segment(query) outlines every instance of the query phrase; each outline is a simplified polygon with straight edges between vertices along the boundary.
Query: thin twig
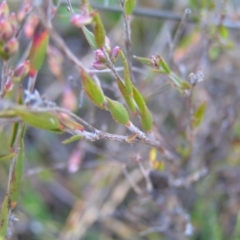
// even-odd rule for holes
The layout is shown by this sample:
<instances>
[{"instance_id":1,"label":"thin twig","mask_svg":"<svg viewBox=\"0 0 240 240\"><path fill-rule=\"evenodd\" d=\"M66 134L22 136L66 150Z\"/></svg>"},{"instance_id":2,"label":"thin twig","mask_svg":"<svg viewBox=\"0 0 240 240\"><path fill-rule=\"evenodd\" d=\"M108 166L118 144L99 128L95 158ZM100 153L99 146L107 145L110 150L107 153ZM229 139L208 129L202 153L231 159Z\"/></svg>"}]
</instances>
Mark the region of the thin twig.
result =
<instances>
[{"instance_id":1,"label":"thin twig","mask_svg":"<svg viewBox=\"0 0 240 240\"><path fill-rule=\"evenodd\" d=\"M132 57L131 40L131 33L130 20L130 16L127 16L126 13L124 6L125 2L125 0L120 0L120 3L123 15L124 25L124 40L127 56L128 64L131 78L132 76Z\"/></svg>"},{"instance_id":2,"label":"thin twig","mask_svg":"<svg viewBox=\"0 0 240 240\"><path fill-rule=\"evenodd\" d=\"M133 15L145 17L161 19L165 20L180 21L181 21L182 17L182 15L181 14L177 14L173 12L169 11L165 11L157 10L150 8L145 8L137 7L139 8L135 8L132 14ZM94 4L91 4L92 7L100 10L105 11L120 13L122 12L121 8L113 6L105 6L93 3ZM228 28L230 29L239 30L240 28L240 22L238 21L233 22L233 21L226 19L225 20L223 26ZM192 17L187 19L188 24L189 23L198 23L198 21L196 21L196 16L192 16ZM214 24L218 27L219 23L218 19L215 19L217 20L211 23ZM72 4L77 4L76 2Z\"/></svg>"},{"instance_id":3,"label":"thin twig","mask_svg":"<svg viewBox=\"0 0 240 240\"><path fill-rule=\"evenodd\" d=\"M89 69L88 72L91 73L109 73L112 71L109 69L98 70L94 69ZM140 68L136 67L133 66L132 69L132 71L138 73L142 74L146 74L146 72ZM118 72L120 72L124 70L124 67L115 67L115 70Z\"/></svg>"},{"instance_id":4,"label":"thin twig","mask_svg":"<svg viewBox=\"0 0 240 240\"><path fill-rule=\"evenodd\" d=\"M5 94L4 91L4 85L6 80L8 67L8 60L5 61L4 59L2 68L1 73L1 83L0 94L0 98L3 98Z\"/></svg>"},{"instance_id":5,"label":"thin twig","mask_svg":"<svg viewBox=\"0 0 240 240\"><path fill-rule=\"evenodd\" d=\"M66 0L70 11L71 13L75 14L74 9L73 11L72 5L70 0Z\"/></svg>"},{"instance_id":6,"label":"thin twig","mask_svg":"<svg viewBox=\"0 0 240 240\"><path fill-rule=\"evenodd\" d=\"M193 115L194 113L192 97L193 99L193 88L192 88L188 91L190 91L188 96L187 97L188 106L189 112L189 125L188 123L189 130L189 136L188 134L189 141L191 144L192 147L193 145L194 138L193 127Z\"/></svg>"},{"instance_id":7,"label":"thin twig","mask_svg":"<svg viewBox=\"0 0 240 240\"><path fill-rule=\"evenodd\" d=\"M104 56L108 65L109 68L112 72L115 78L121 80L123 82L122 78L120 76L116 70L114 65L111 60L105 48L103 46L102 50L104 54Z\"/></svg>"},{"instance_id":8,"label":"thin twig","mask_svg":"<svg viewBox=\"0 0 240 240\"><path fill-rule=\"evenodd\" d=\"M184 13L178 27L173 39L170 47L170 51L169 55L172 60L172 58L173 54L178 42L179 41L185 26L186 26L186 24L191 13L191 10L187 8Z\"/></svg>"}]
</instances>

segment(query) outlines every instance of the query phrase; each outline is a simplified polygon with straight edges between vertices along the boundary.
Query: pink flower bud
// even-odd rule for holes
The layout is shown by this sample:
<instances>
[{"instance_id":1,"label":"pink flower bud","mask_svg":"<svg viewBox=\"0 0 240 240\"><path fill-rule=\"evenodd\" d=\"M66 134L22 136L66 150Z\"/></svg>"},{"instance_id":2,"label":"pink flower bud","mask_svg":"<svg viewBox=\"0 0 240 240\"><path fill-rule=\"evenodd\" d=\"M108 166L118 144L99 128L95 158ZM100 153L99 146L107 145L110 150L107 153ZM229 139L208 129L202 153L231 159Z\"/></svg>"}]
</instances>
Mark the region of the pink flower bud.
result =
<instances>
[{"instance_id":1,"label":"pink flower bud","mask_svg":"<svg viewBox=\"0 0 240 240\"><path fill-rule=\"evenodd\" d=\"M7 80L4 85L4 91L5 93L11 91L13 88L13 83L11 78L9 77L8 76Z\"/></svg>"},{"instance_id":2,"label":"pink flower bud","mask_svg":"<svg viewBox=\"0 0 240 240\"><path fill-rule=\"evenodd\" d=\"M35 29L39 22L39 20L37 16L33 15L29 16L24 27L24 31L27 37L30 38L33 36Z\"/></svg>"},{"instance_id":3,"label":"pink flower bud","mask_svg":"<svg viewBox=\"0 0 240 240\"><path fill-rule=\"evenodd\" d=\"M0 15L3 16L8 17L9 13L9 8L6 1L5 0L1 2L3 3L0 4Z\"/></svg>"},{"instance_id":4,"label":"pink flower bud","mask_svg":"<svg viewBox=\"0 0 240 240\"><path fill-rule=\"evenodd\" d=\"M119 46L115 46L112 50L111 52L111 56L114 61L118 58L120 51L120 47Z\"/></svg>"},{"instance_id":5,"label":"pink flower bud","mask_svg":"<svg viewBox=\"0 0 240 240\"><path fill-rule=\"evenodd\" d=\"M71 22L74 26L78 27L82 27L83 26L91 23L93 19L93 17L89 15L85 15L77 14L73 16L71 20Z\"/></svg>"},{"instance_id":6,"label":"pink flower bud","mask_svg":"<svg viewBox=\"0 0 240 240\"><path fill-rule=\"evenodd\" d=\"M159 56L154 57L156 56L151 56L151 66L155 68L159 68L159 63L160 59L159 61Z\"/></svg>"},{"instance_id":7,"label":"pink flower bud","mask_svg":"<svg viewBox=\"0 0 240 240\"><path fill-rule=\"evenodd\" d=\"M99 62L105 63L106 61L103 51L99 49L98 49L94 52L95 54L95 60Z\"/></svg>"},{"instance_id":8,"label":"pink flower bud","mask_svg":"<svg viewBox=\"0 0 240 240\"><path fill-rule=\"evenodd\" d=\"M105 44L104 45L108 53L109 52L111 51L110 41L108 37L105 37Z\"/></svg>"},{"instance_id":9,"label":"pink flower bud","mask_svg":"<svg viewBox=\"0 0 240 240\"><path fill-rule=\"evenodd\" d=\"M29 72L30 66L29 60L26 61L18 65L14 72L14 81L18 82L25 78Z\"/></svg>"},{"instance_id":10,"label":"pink flower bud","mask_svg":"<svg viewBox=\"0 0 240 240\"><path fill-rule=\"evenodd\" d=\"M0 23L0 28L1 30L0 37L3 41L7 41L13 37L14 33L14 29L13 29L11 24L8 19L5 19L5 18L1 20Z\"/></svg>"},{"instance_id":11,"label":"pink flower bud","mask_svg":"<svg viewBox=\"0 0 240 240\"><path fill-rule=\"evenodd\" d=\"M95 61L92 65L95 69L100 70L106 69L107 67L108 66L104 63L99 61Z\"/></svg>"},{"instance_id":12,"label":"pink flower bud","mask_svg":"<svg viewBox=\"0 0 240 240\"><path fill-rule=\"evenodd\" d=\"M4 47L4 51L9 57L13 55L17 52L19 48L19 44L16 38L13 38L9 40Z\"/></svg>"}]
</instances>

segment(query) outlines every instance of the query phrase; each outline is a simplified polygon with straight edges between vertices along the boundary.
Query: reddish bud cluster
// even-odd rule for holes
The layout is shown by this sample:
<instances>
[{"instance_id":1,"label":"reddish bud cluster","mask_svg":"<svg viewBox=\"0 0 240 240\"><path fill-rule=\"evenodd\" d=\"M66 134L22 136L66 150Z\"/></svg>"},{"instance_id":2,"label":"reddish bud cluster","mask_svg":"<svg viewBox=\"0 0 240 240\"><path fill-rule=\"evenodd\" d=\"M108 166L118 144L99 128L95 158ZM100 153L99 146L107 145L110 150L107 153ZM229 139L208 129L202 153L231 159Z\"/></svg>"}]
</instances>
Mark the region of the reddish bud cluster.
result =
<instances>
[{"instance_id":1,"label":"reddish bud cluster","mask_svg":"<svg viewBox=\"0 0 240 240\"><path fill-rule=\"evenodd\" d=\"M12 78L10 77L8 77L4 85L4 91L5 93L11 91L13 89L13 85Z\"/></svg>"},{"instance_id":2,"label":"reddish bud cluster","mask_svg":"<svg viewBox=\"0 0 240 240\"><path fill-rule=\"evenodd\" d=\"M18 65L15 70L13 76L13 80L16 82L18 82L25 78L29 72L30 66L29 60L26 61Z\"/></svg>"},{"instance_id":3,"label":"reddish bud cluster","mask_svg":"<svg viewBox=\"0 0 240 240\"><path fill-rule=\"evenodd\" d=\"M9 9L7 4L6 1L3 1L0 6L0 57L1 57L5 60L6 60L13 55L18 51L19 45L17 40L15 36L16 34L18 24L15 13L13 13L9 14Z\"/></svg>"},{"instance_id":4,"label":"reddish bud cluster","mask_svg":"<svg viewBox=\"0 0 240 240\"><path fill-rule=\"evenodd\" d=\"M155 56L151 56L151 66L157 69L159 68L159 64L160 60L161 59L159 55Z\"/></svg>"},{"instance_id":5,"label":"reddish bud cluster","mask_svg":"<svg viewBox=\"0 0 240 240\"><path fill-rule=\"evenodd\" d=\"M98 49L94 52L95 54L95 63L94 61L92 65L95 69L99 70L103 70L107 68L108 68L107 63L107 61L102 49ZM110 44L110 42L108 38L106 36L105 43L105 47L109 56L113 63L117 60L118 57L120 52L120 48L119 46L115 46L115 47L111 49Z\"/></svg>"},{"instance_id":6,"label":"reddish bud cluster","mask_svg":"<svg viewBox=\"0 0 240 240\"><path fill-rule=\"evenodd\" d=\"M84 25L91 24L93 20L93 18L96 13L96 12L93 11L89 12L89 10L87 6L85 5L83 5L81 9L79 10L81 10L81 14L76 14L72 17L71 22L73 25L80 28L84 26Z\"/></svg>"}]
</instances>

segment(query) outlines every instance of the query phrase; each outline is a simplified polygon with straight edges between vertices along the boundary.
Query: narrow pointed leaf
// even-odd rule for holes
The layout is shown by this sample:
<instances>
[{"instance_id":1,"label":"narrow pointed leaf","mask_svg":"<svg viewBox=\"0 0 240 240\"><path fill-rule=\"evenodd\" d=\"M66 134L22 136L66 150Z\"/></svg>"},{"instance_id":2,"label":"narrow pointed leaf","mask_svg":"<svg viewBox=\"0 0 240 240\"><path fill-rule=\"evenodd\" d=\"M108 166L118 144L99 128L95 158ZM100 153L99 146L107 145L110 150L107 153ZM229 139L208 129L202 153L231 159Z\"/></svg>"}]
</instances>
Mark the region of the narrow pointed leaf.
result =
<instances>
[{"instance_id":1,"label":"narrow pointed leaf","mask_svg":"<svg viewBox=\"0 0 240 240\"><path fill-rule=\"evenodd\" d=\"M125 56L121 50L120 53L123 61L124 71L124 79L125 87L125 91L127 95L132 95L133 93L133 89L131 79L128 63L125 57Z\"/></svg>"},{"instance_id":2,"label":"narrow pointed leaf","mask_svg":"<svg viewBox=\"0 0 240 240\"><path fill-rule=\"evenodd\" d=\"M153 69L152 68L152 72L156 73L165 74L166 74L166 71L165 70Z\"/></svg>"},{"instance_id":3,"label":"narrow pointed leaf","mask_svg":"<svg viewBox=\"0 0 240 240\"><path fill-rule=\"evenodd\" d=\"M36 128L38 128L46 130L53 131L57 133L61 132L61 125L58 119L53 113L47 112L31 112L28 108L19 106L19 107L14 108L14 110L19 117L22 118L23 121L32 126Z\"/></svg>"},{"instance_id":4,"label":"narrow pointed leaf","mask_svg":"<svg viewBox=\"0 0 240 240\"><path fill-rule=\"evenodd\" d=\"M169 76L172 81L176 87L177 85L177 87L182 90L186 90L191 88L191 85L185 81L184 81L177 76L176 74L171 72Z\"/></svg>"},{"instance_id":5,"label":"narrow pointed leaf","mask_svg":"<svg viewBox=\"0 0 240 240\"><path fill-rule=\"evenodd\" d=\"M3 201L0 214L0 240L5 240L5 239L7 232L9 218L8 214L9 216L9 196L10 195L6 194Z\"/></svg>"},{"instance_id":6,"label":"narrow pointed leaf","mask_svg":"<svg viewBox=\"0 0 240 240\"><path fill-rule=\"evenodd\" d=\"M141 121L142 128L146 131L150 131L152 128L152 116L149 110L146 105L145 105L143 109L140 113Z\"/></svg>"},{"instance_id":7,"label":"narrow pointed leaf","mask_svg":"<svg viewBox=\"0 0 240 240\"><path fill-rule=\"evenodd\" d=\"M105 97L102 91L97 85L94 80L93 80L89 74L82 70L81 72L81 76L83 87L85 91L94 104L101 108L104 108Z\"/></svg>"},{"instance_id":8,"label":"narrow pointed leaf","mask_svg":"<svg viewBox=\"0 0 240 240\"><path fill-rule=\"evenodd\" d=\"M182 81L181 84L181 90L187 90L191 89L191 85L187 82L186 81Z\"/></svg>"},{"instance_id":9,"label":"narrow pointed leaf","mask_svg":"<svg viewBox=\"0 0 240 240\"><path fill-rule=\"evenodd\" d=\"M107 98L108 107L114 120L119 123L124 125L128 123L129 121L129 117L127 112L124 106L120 103L114 100Z\"/></svg>"},{"instance_id":10,"label":"narrow pointed leaf","mask_svg":"<svg viewBox=\"0 0 240 240\"><path fill-rule=\"evenodd\" d=\"M100 13L96 13L93 19L94 21L95 26L94 27L94 34L96 43L98 48L100 48L104 46L105 40L105 30L100 17L99 14Z\"/></svg>"},{"instance_id":11,"label":"narrow pointed leaf","mask_svg":"<svg viewBox=\"0 0 240 240\"><path fill-rule=\"evenodd\" d=\"M30 56L30 75L33 76L34 76L37 71L42 67L46 53L48 43L49 39L49 35L48 31L41 29L43 28L39 25L36 30L33 37L33 40L31 48L29 58Z\"/></svg>"},{"instance_id":12,"label":"narrow pointed leaf","mask_svg":"<svg viewBox=\"0 0 240 240\"><path fill-rule=\"evenodd\" d=\"M134 56L135 59L145 65L151 67L153 67L153 64L151 59L147 58L140 57L136 56Z\"/></svg>"},{"instance_id":13,"label":"narrow pointed leaf","mask_svg":"<svg viewBox=\"0 0 240 240\"><path fill-rule=\"evenodd\" d=\"M171 72L170 68L169 67L165 61L161 56L160 59L159 63L160 67L162 67L163 70L168 74L172 73Z\"/></svg>"},{"instance_id":14,"label":"narrow pointed leaf","mask_svg":"<svg viewBox=\"0 0 240 240\"><path fill-rule=\"evenodd\" d=\"M194 128L198 127L202 122L205 114L206 108L206 102L203 102L196 110L193 115L193 124Z\"/></svg>"},{"instance_id":15,"label":"narrow pointed leaf","mask_svg":"<svg viewBox=\"0 0 240 240\"><path fill-rule=\"evenodd\" d=\"M22 174L23 169L24 153L24 143L22 138L20 145L20 148L14 167L11 178L10 182L9 199L10 197L11 207L12 209L16 206L20 189L20 185Z\"/></svg>"},{"instance_id":16,"label":"narrow pointed leaf","mask_svg":"<svg viewBox=\"0 0 240 240\"><path fill-rule=\"evenodd\" d=\"M131 111L135 114L137 111L135 103L133 97L128 95L126 92L125 86L124 85L120 79L117 79L117 83L121 93L122 93L123 98L124 98L126 103Z\"/></svg>"},{"instance_id":17,"label":"narrow pointed leaf","mask_svg":"<svg viewBox=\"0 0 240 240\"><path fill-rule=\"evenodd\" d=\"M136 3L136 0L126 0L125 3L124 7L125 9L126 14L128 15L132 14L133 11Z\"/></svg>"},{"instance_id":18,"label":"narrow pointed leaf","mask_svg":"<svg viewBox=\"0 0 240 240\"><path fill-rule=\"evenodd\" d=\"M16 152L11 153L6 155L1 155L0 157L0 161L8 160L14 157L15 155L16 157Z\"/></svg>"},{"instance_id":19,"label":"narrow pointed leaf","mask_svg":"<svg viewBox=\"0 0 240 240\"><path fill-rule=\"evenodd\" d=\"M69 144L69 143L81 140L83 137L84 136L79 135L75 135L63 141L62 144Z\"/></svg>"},{"instance_id":20,"label":"narrow pointed leaf","mask_svg":"<svg viewBox=\"0 0 240 240\"><path fill-rule=\"evenodd\" d=\"M19 123L14 123L12 129L12 134L10 142L10 148L13 147L14 143L16 139L17 134L19 127Z\"/></svg>"},{"instance_id":21,"label":"narrow pointed leaf","mask_svg":"<svg viewBox=\"0 0 240 240\"><path fill-rule=\"evenodd\" d=\"M90 46L93 50L97 50L98 48L95 38L95 37L92 32L88 30L84 25L82 28L82 29L87 41L88 41L88 42Z\"/></svg>"},{"instance_id":22,"label":"narrow pointed leaf","mask_svg":"<svg viewBox=\"0 0 240 240\"><path fill-rule=\"evenodd\" d=\"M140 112L144 110L144 107L146 104L144 100L144 99L135 86L133 86L133 97L138 107Z\"/></svg>"},{"instance_id":23,"label":"narrow pointed leaf","mask_svg":"<svg viewBox=\"0 0 240 240\"><path fill-rule=\"evenodd\" d=\"M229 34L228 31L228 30L225 26L221 25L219 27L220 32L219 30L220 34L220 35L223 39L227 39Z\"/></svg>"},{"instance_id":24,"label":"narrow pointed leaf","mask_svg":"<svg viewBox=\"0 0 240 240\"><path fill-rule=\"evenodd\" d=\"M12 148L15 142L19 128L19 123L14 123L12 129L12 133L10 143L10 148ZM23 99L22 88L20 88L19 90L18 88L17 103L20 105L24 104L23 103Z\"/></svg>"},{"instance_id":25,"label":"narrow pointed leaf","mask_svg":"<svg viewBox=\"0 0 240 240\"><path fill-rule=\"evenodd\" d=\"M149 109L148 109L144 99L134 85L133 87L133 96L136 103L139 109L141 119L141 123L142 127L145 131L150 131L152 127L152 117L150 112Z\"/></svg>"},{"instance_id":26,"label":"narrow pointed leaf","mask_svg":"<svg viewBox=\"0 0 240 240\"><path fill-rule=\"evenodd\" d=\"M172 73L169 75L170 78L176 86L180 88L181 86L182 81L176 74Z\"/></svg>"},{"instance_id":27,"label":"narrow pointed leaf","mask_svg":"<svg viewBox=\"0 0 240 240\"><path fill-rule=\"evenodd\" d=\"M153 147L152 147L149 153L149 160L152 162L156 160L157 156L157 149Z\"/></svg>"},{"instance_id":28,"label":"narrow pointed leaf","mask_svg":"<svg viewBox=\"0 0 240 240\"><path fill-rule=\"evenodd\" d=\"M126 142L131 143L138 137L138 134L136 133L132 134L131 135L127 137Z\"/></svg>"},{"instance_id":29,"label":"narrow pointed leaf","mask_svg":"<svg viewBox=\"0 0 240 240\"><path fill-rule=\"evenodd\" d=\"M59 121L63 127L73 130L78 130L83 131L84 129L84 127L80 124L70 118L70 117L63 114L58 114L55 116L57 116Z\"/></svg>"}]
</instances>

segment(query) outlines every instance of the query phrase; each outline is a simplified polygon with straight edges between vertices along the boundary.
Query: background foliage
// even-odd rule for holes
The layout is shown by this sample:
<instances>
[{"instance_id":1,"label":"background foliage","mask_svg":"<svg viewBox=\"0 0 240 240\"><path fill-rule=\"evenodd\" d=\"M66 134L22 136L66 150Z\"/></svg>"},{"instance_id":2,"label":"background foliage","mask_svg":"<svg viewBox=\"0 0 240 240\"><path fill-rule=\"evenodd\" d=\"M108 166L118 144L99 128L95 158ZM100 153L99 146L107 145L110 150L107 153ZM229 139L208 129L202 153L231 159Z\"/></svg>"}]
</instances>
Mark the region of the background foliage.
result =
<instances>
[{"instance_id":1,"label":"background foliage","mask_svg":"<svg viewBox=\"0 0 240 240\"><path fill-rule=\"evenodd\" d=\"M154 119L153 133L166 144L167 148L178 156L178 161L171 161L154 147L145 144L131 143L131 137L135 140L123 125L115 122L109 113L95 106L86 95L81 99L80 71L51 38L46 58L38 74L35 87L39 93L58 105L73 112L95 127L106 132L121 135L130 135L129 143L116 142L105 139L94 142L83 140L65 145L61 142L70 136L65 133L61 135L27 126L24 139L25 145L25 153L23 171L17 205L13 210L8 226L8 239L108 239L190 239L203 240L240 239L240 190L239 186L240 170L239 166L240 152L240 120L239 50L239 1L203 1L191 0L171 1L137 0L135 11L141 15L132 15L131 27L132 33L132 51L133 55L149 58L158 54L165 59L171 70L171 74L157 74L134 58L132 65L137 69L133 73L134 84L145 99ZM73 26L70 21L73 14L67 10L67 3L61 3L52 22L54 30L62 37L69 48L87 69L94 61L94 53L80 29ZM99 11L106 33L110 40L111 46L119 46L125 53L123 20L121 12L116 12L115 8L121 9L118 1L89 1L93 6L105 8ZM97 73L104 93L109 97L125 104L114 78L110 73ZM191 73L197 74L199 70L204 74L204 81L194 86L191 96L185 93L170 80L173 73L187 83ZM0 123L0 156L9 156L12 124ZM8 185L10 159L1 160L0 177L0 200L3 204ZM30 41L22 31L18 38L20 46L18 52L10 59L13 66L17 65ZM20 4L16 1L8 1L11 11L18 11ZM184 13L186 8L190 8L191 12L188 22L184 22ZM71 1L74 12L79 13L79 1ZM140 121L130 113L131 121L141 129ZM22 81L23 88L27 87L27 78ZM116 65L122 67L122 61L118 58ZM157 13L165 13L164 17L153 16ZM191 116L195 116L195 123L191 123ZM16 98L10 95L8 99L12 100ZM19 221L15 222L15 216Z\"/></svg>"}]
</instances>

